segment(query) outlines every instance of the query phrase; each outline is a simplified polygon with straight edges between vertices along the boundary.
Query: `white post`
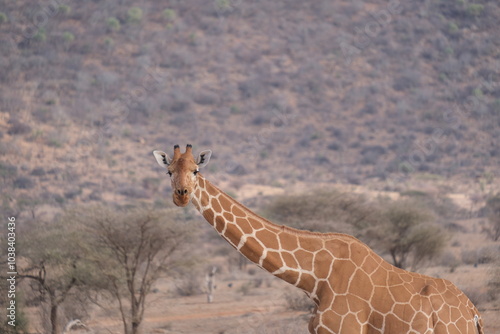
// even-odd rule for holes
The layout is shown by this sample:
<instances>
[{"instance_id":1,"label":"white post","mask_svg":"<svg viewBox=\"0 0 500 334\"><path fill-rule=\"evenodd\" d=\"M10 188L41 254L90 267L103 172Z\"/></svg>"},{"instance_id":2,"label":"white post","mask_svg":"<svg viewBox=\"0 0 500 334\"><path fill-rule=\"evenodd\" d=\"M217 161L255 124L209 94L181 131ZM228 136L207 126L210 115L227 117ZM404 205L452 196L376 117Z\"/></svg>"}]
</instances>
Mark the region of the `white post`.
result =
<instances>
[{"instance_id":1,"label":"white post","mask_svg":"<svg viewBox=\"0 0 500 334\"><path fill-rule=\"evenodd\" d=\"M213 295L214 291L216 288L215 280L215 276L217 269L215 266L213 266L211 271L206 275L207 289L207 302L210 303L213 301Z\"/></svg>"}]
</instances>

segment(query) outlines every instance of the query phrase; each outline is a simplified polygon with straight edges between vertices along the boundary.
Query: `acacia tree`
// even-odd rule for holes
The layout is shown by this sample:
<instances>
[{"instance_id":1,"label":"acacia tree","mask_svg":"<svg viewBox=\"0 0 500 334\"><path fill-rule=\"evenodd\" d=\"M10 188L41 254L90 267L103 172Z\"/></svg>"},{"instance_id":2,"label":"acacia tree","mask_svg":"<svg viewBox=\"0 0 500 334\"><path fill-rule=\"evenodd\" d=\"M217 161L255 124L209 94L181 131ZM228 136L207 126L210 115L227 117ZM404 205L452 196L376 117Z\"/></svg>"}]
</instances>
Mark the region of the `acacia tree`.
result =
<instances>
[{"instance_id":1,"label":"acacia tree","mask_svg":"<svg viewBox=\"0 0 500 334\"><path fill-rule=\"evenodd\" d=\"M38 221L23 233L23 237L20 241L20 255L26 260L18 269L21 280L29 280L37 298L43 305L48 305L48 314L49 320L44 323L52 334L59 334L61 330L61 320L59 316L60 307L70 296L86 284L93 271L88 268L89 264L85 257L84 250L81 246L81 239L78 231L71 223L64 214L59 218L50 222Z\"/></svg>"},{"instance_id":2,"label":"acacia tree","mask_svg":"<svg viewBox=\"0 0 500 334\"><path fill-rule=\"evenodd\" d=\"M322 189L303 194L290 194L275 196L264 208L262 214L271 220L295 227L308 230L312 230L320 232L328 232L335 231L360 235L358 234L365 228L376 213L376 211L363 196L331 190L320 190Z\"/></svg>"},{"instance_id":3,"label":"acacia tree","mask_svg":"<svg viewBox=\"0 0 500 334\"><path fill-rule=\"evenodd\" d=\"M152 286L161 274L172 270L182 263L175 257L186 243L191 234L184 222L178 222L174 213L167 211L154 211L150 209L114 210L101 207L95 207L80 214L80 220L86 227L89 241L88 245L92 261L97 265L99 278L98 288L106 291L117 300L125 334L136 334L140 332L140 327L146 307L145 303Z\"/></svg>"},{"instance_id":4,"label":"acacia tree","mask_svg":"<svg viewBox=\"0 0 500 334\"><path fill-rule=\"evenodd\" d=\"M443 232L436 226L429 223L431 216L425 208L421 207L410 201L401 200L388 203L382 210L376 224L370 226L364 234L373 246L390 255L393 263L396 267L405 269L409 264L414 269L425 260L430 259L441 252L445 244L445 238Z\"/></svg>"}]
</instances>

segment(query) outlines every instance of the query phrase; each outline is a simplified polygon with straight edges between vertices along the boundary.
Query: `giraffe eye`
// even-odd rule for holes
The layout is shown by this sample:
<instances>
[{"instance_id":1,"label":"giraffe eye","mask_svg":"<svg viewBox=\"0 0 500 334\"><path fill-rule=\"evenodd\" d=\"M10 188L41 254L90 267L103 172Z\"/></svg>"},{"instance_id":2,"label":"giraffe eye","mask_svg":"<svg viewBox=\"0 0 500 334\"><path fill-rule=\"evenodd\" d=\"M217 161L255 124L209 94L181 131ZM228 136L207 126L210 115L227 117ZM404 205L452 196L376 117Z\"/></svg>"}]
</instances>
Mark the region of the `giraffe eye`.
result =
<instances>
[{"instance_id":1,"label":"giraffe eye","mask_svg":"<svg viewBox=\"0 0 500 334\"><path fill-rule=\"evenodd\" d=\"M192 173L195 175L198 175L196 174L200 171L196 170Z\"/></svg>"},{"instance_id":2,"label":"giraffe eye","mask_svg":"<svg viewBox=\"0 0 500 334\"><path fill-rule=\"evenodd\" d=\"M168 171L167 174L171 177L172 176L172 172Z\"/></svg>"}]
</instances>

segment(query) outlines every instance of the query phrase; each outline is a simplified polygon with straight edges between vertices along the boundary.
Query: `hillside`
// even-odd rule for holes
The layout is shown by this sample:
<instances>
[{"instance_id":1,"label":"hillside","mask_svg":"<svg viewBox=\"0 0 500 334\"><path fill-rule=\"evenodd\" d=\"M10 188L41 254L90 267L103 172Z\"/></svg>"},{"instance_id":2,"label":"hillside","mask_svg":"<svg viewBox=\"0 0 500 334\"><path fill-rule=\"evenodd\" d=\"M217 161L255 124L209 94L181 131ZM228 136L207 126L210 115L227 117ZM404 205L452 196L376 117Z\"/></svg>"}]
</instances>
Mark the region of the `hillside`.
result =
<instances>
[{"instance_id":1,"label":"hillside","mask_svg":"<svg viewBox=\"0 0 500 334\"><path fill-rule=\"evenodd\" d=\"M448 238L444 253L421 272L452 280L479 304L489 332L497 332L499 302L491 292L499 241L488 241L483 231L486 220L484 207L487 197L499 191L500 140L500 4L495 0L392 0L244 1L240 0L140 1L0 0L0 212L17 217L21 245L24 232L67 208L84 204L131 207L146 203L158 208L172 205L170 181L151 154L156 148L171 153L174 145L193 144L195 153L210 148L214 153L203 175L233 196L261 214L265 206L280 194L305 194L318 189L360 194L370 199L423 198L436 212L437 222ZM204 305L205 295L175 295L177 280L162 277L154 288L144 323L145 333L242 333L239 327L249 332L301 333L309 317L307 308L298 310L289 307L288 286L252 265L245 269L239 256L199 217L188 210L182 212L199 235L192 253L201 257L195 278L204 282L206 267L217 265L220 285L214 305ZM108 309L74 310L68 301L61 319L80 317L97 331L122 331L115 303L110 300ZM48 323L38 304L26 304L31 332L43 332Z\"/></svg>"},{"instance_id":2,"label":"hillside","mask_svg":"<svg viewBox=\"0 0 500 334\"><path fill-rule=\"evenodd\" d=\"M89 1L79 4L69 1L40 3L1 1L1 57L0 151L4 187L13 198L25 192L59 204L68 201L118 201L156 198L160 176L150 153L154 149L170 150L173 144L193 143L196 149L213 148L214 157L208 174L217 179L248 183L280 185L297 182L376 184L380 189L399 190L400 185L419 176L434 180L455 180L469 188L480 178L493 181L499 161L500 82L498 61L500 41L497 31L500 9L495 1L432 0L424 3L407 1L252 2L217 0L213 2L118 2Z\"/></svg>"}]
</instances>

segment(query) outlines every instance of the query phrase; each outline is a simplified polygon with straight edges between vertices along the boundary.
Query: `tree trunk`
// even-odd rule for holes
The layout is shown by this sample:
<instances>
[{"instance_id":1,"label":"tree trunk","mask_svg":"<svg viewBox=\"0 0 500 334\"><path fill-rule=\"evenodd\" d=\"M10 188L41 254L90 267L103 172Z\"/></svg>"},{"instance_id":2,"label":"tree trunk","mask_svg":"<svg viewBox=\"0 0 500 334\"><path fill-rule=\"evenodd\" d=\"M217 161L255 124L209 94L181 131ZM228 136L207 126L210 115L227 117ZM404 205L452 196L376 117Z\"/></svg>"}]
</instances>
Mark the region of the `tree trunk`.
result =
<instances>
[{"instance_id":1,"label":"tree trunk","mask_svg":"<svg viewBox=\"0 0 500 334\"><path fill-rule=\"evenodd\" d=\"M59 326L58 321L58 305L51 302L50 315L51 326L52 326L51 334L60 334Z\"/></svg>"},{"instance_id":2,"label":"tree trunk","mask_svg":"<svg viewBox=\"0 0 500 334\"><path fill-rule=\"evenodd\" d=\"M139 329L140 323L135 321L133 321L132 324L132 334L138 334L140 333Z\"/></svg>"}]
</instances>

